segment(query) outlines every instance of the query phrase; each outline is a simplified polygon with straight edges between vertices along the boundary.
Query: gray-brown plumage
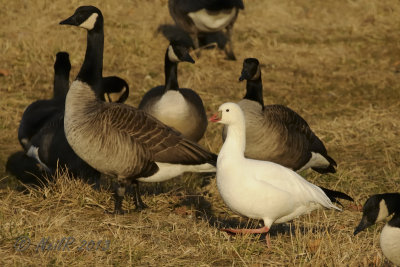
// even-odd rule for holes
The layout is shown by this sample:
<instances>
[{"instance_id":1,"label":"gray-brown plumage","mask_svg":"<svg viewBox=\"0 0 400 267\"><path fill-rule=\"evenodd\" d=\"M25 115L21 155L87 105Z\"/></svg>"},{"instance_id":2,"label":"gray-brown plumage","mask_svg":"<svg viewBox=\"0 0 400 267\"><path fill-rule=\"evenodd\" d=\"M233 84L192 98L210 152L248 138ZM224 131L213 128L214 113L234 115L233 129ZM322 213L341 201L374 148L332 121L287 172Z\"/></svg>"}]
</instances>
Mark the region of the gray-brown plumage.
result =
<instances>
[{"instance_id":1,"label":"gray-brown plumage","mask_svg":"<svg viewBox=\"0 0 400 267\"><path fill-rule=\"evenodd\" d=\"M115 212L121 212L122 199L125 192L125 187L131 183L136 184L138 180L149 182L163 181L177 176L187 171L207 172L215 171L216 155L205 150L195 143L184 138L181 134L162 123L144 111L123 104L111 103L105 103L96 98L102 73L103 47L104 43L103 18L100 10L92 6L84 6L78 8L73 16L60 23L82 27L88 30L87 48L84 61L76 80L72 84L66 98L64 125L65 133L68 141L75 153L91 166L100 172L114 177L122 185L116 189ZM139 209L143 206L136 186L135 197L135 203Z\"/></svg>"},{"instance_id":2,"label":"gray-brown plumage","mask_svg":"<svg viewBox=\"0 0 400 267\"><path fill-rule=\"evenodd\" d=\"M238 15L239 9L245 9L242 0L195 0L197 1L189 0L169 0L168 4L170 13L176 24L191 35L196 50L199 48L199 34L217 32L226 28L226 33L228 41L225 47L225 51L228 59L232 60L236 60L233 50L232 40L231 42L232 29Z\"/></svg>"},{"instance_id":3,"label":"gray-brown plumage","mask_svg":"<svg viewBox=\"0 0 400 267\"><path fill-rule=\"evenodd\" d=\"M165 124L177 130L190 140L196 142L202 138L208 125L207 118L203 103L199 95L191 89L187 88L180 88L178 83L177 74L178 62L189 62L194 63L194 61L190 56L187 47L175 42L171 42L167 49L165 56L165 85L158 86L151 89L144 95L138 107L144 110Z\"/></svg>"},{"instance_id":4,"label":"gray-brown plumage","mask_svg":"<svg viewBox=\"0 0 400 267\"><path fill-rule=\"evenodd\" d=\"M268 105L264 106L262 92L262 87L261 72L258 60L254 58L249 58L244 60L242 73L239 80L247 79L246 93L245 98L238 103L245 115L246 121L246 144L245 157L274 162L295 170L302 170L307 168L311 168L320 173L335 172L336 162L328 155L325 147L321 140L316 136L307 123L302 117L288 107L281 105Z\"/></svg>"}]
</instances>

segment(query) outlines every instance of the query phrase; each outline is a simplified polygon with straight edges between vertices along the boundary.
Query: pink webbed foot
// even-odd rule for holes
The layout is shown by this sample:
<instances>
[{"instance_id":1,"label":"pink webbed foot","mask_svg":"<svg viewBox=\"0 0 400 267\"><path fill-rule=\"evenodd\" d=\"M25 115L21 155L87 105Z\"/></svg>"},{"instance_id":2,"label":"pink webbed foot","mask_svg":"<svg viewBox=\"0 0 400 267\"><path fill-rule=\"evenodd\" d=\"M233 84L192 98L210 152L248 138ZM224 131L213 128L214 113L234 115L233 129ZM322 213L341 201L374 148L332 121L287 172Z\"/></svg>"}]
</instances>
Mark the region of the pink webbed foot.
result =
<instances>
[{"instance_id":1,"label":"pink webbed foot","mask_svg":"<svg viewBox=\"0 0 400 267\"><path fill-rule=\"evenodd\" d=\"M269 229L268 227L264 226L264 227L256 229L240 229L228 228L220 229L220 230L232 235L239 234L259 234L266 233L266 242L268 247L272 246L271 245L270 237L268 233Z\"/></svg>"}]
</instances>

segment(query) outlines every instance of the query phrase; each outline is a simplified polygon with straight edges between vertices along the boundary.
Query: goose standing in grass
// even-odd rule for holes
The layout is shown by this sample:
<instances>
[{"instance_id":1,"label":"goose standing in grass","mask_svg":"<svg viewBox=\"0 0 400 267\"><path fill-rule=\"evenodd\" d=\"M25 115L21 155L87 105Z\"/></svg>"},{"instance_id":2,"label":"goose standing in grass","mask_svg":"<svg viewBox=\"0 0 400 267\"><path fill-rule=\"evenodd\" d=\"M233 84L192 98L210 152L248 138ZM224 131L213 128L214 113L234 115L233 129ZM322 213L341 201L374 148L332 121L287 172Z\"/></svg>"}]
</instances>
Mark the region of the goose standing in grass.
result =
<instances>
[{"instance_id":1,"label":"goose standing in grass","mask_svg":"<svg viewBox=\"0 0 400 267\"><path fill-rule=\"evenodd\" d=\"M31 145L28 151L27 155L34 158L41 166L41 168L47 171L50 175L54 175L58 168L66 170L70 173L87 181L90 183L97 183L100 178L100 173L89 165L79 157L75 153L67 141L64 131L64 112L62 112L53 117L50 121L48 121L36 135L32 137ZM125 80L115 76L111 76L103 78L103 92L101 92L99 97L102 101L109 102L124 103L129 94L129 87Z\"/></svg>"},{"instance_id":2,"label":"goose standing in grass","mask_svg":"<svg viewBox=\"0 0 400 267\"><path fill-rule=\"evenodd\" d=\"M225 124L227 128L227 136L218 156L217 165L217 186L221 196L227 206L237 213L255 219L263 219L264 227L257 229L222 229L230 233L267 233L273 223L283 223L322 207L338 210L342 210L334 205L323 189L307 181L290 169L272 162L251 159L245 158L246 134L244 114L239 105L232 103L225 103L220 106L217 114L211 117L210 121ZM269 245L269 238L267 234L267 242ZM346 199L353 199L346 195Z\"/></svg>"},{"instance_id":3,"label":"goose standing in grass","mask_svg":"<svg viewBox=\"0 0 400 267\"><path fill-rule=\"evenodd\" d=\"M195 62L189 54L188 48L176 42L171 42L167 49L165 56L165 85L158 86L148 91L144 96L139 104L139 108L144 110L165 124L177 130L190 140L196 142L202 138L207 128L207 118L203 103L199 95L191 89L179 87L177 76L177 68L179 62L188 62L193 63Z\"/></svg>"},{"instance_id":4,"label":"goose standing in grass","mask_svg":"<svg viewBox=\"0 0 400 267\"><path fill-rule=\"evenodd\" d=\"M29 105L24 112L18 130L18 140L26 152L29 148L30 140L54 114L64 111L65 96L69 88L69 75L71 67L68 52L58 52L56 55L56 59L54 65L54 74L53 97L52 99L44 100L38 100Z\"/></svg>"},{"instance_id":5,"label":"goose standing in grass","mask_svg":"<svg viewBox=\"0 0 400 267\"><path fill-rule=\"evenodd\" d=\"M383 254L394 264L400 266L400 193L386 193L384 194L379 194L371 196L366 202L363 207L363 215L361 220L354 232L355 235L372 225L377 223L394 214L394 215L386 224L382 230L380 237L380 244Z\"/></svg>"},{"instance_id":6,"label":"goose standing in grass","mask_svg":"<svg viewBox=\"0 0 400 267\"><path fill-rule=\"evenodd\" d=\"M216 155L207 151L194 142L186 139L178 132L162 123L144 111L130 106L118 103L107 103L100 101L96 98L96 92L99 92L102 74L104 41L103 18L101 11L93 6L80 6L72 16L59 23L81 27L87 30L87 47L84 61L75 81L71 85L66 98L64 124L64 128L67 140L76 154L99 172L115 178L119 185L115 191L115 213L122 213L122 202L127 186L135 185L134 201L138 210L145 207L140 197L138 185L138 181L149 182L157 182L164 181L177 176L185 172L215 172Z\"/></svg>"},{"instance_id":7,"label":"goose standing in grass","mask_svg":"<svg viewBox=\"0 0 400 267\"><path fill-rule=\"evenodd\" d=\"M247 80L246 93L243 99L238 103L244 113L246 120L246 146L245 157L274 162L294 170L299 171L310 168L320 173L335 173L336 162L329 156L325 147L321 140L316 136L307 123L302 117L288 107L281 105L264 105L263 98L263 88L260 69L259 62L256 58L248 58L244 60L240 81ZM223 139L227 131L223 130Z\"/></svg>"},{"instance_id":8,"label":"goose standing in grass","mask_svg":"<svg viewBox=\"0 0 400 267\"><path fill-rule=\"evenodd\" d=\"M225 52L229 60L236 60L233 50L233 47L231 38L233 26L237 18L240 9L244 9L244 5L242 0L199 0L195 1L191 0L169 0L168 4L170 13L176 24L190 34L194 44L195 49L199 49L199 34L217 32L226 29L227 43L225 46Z\"/></svg>"}]
</instances>

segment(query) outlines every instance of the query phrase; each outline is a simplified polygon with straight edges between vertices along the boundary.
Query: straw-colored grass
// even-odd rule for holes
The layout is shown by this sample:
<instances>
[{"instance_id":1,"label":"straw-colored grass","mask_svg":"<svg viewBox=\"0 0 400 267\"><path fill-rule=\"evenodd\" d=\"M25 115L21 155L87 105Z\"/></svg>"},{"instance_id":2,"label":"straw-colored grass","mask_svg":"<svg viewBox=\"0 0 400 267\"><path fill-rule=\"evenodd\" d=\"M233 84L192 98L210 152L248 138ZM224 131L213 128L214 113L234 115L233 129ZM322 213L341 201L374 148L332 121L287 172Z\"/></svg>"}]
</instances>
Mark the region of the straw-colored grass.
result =
<instances>
[{"instance_id":1,"label":"straw-colored grass","mask_svg":"<svg viewBox=\"0 0 400 267\"><path fill-rule=\"evenodd\" d=\"M80 181L59 173L54 182L43 188L29 188L21 192L17 180L5 172L5 162L10 154L20 149L17 139L17 128L24 108L33 101L51 96L55 54L61 50L69 51L72 65L71 77L75 77L83 60L87 35L83 29L58 25L59 21L68 17L82 4L93 4L100 8L105 18L104 75L117 75L127 80L131 88L128 104L137 105L148 88L164 83L163 58L168 41L156 31L160 24L171 23L166 0L76 1L27 1L18 0L0 4L0 68L10 73L0 77L0 266L33 266L57 265L75 266L112 265L117 266L138 265L187 266L260 266L382 266L388 264L379 247L380 224L354 237L352 233L362 214L357 209L371 194L400 191L400 75L396 71L400 56L400 4L394 0L341 0L331 1L301 0L297 1L259 0L245 1L246 9L241 12L234 29L234 48L238 60L234 62L224 60L225 54L219 50L205 50L195 64L180 64L179 69L180 86L194 89L201 95L209 114L224 102L239 100L244 94L245 83L237 83L244 57L257 57L263 65L264 102L286 104L303 116L326 145L330 154L338 163L337 174L320 175L308 170L302 173L310 182L348 193L355 198L356 204L344 202L344 212L320 210L296 219L291 223L274 227L271 234L272 247L268 249L261 236L230 236L217 230L226 225L256 227L258 222L234 215L222 202L213 179L206 186L199 175L186 175L163 184L154 184L143 186L143 199L150 208L142 212L117 216L104 213L114 207L110 191L97 191ZM218 152L221 145L221 125L210 125L201 143L213 152ZM64 237L76 238L69 251L47 250L41 245L46 238L53 243ZM13 246L20 236L30 237L31 246L22 252ZM79 246L83 240L100 242L98 250L80 251ZM125 208L133 210L133 203L125 200Z\"/></svg>"}]
</instances>

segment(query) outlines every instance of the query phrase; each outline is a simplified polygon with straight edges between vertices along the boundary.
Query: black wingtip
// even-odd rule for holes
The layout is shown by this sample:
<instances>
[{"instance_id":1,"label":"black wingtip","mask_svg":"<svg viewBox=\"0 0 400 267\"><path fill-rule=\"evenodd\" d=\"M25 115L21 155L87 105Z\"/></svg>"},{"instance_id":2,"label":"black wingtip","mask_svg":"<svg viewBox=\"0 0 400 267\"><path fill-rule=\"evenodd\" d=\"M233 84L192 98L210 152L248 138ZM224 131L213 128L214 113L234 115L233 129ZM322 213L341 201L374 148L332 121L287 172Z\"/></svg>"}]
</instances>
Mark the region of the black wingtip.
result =
<instances>
[{"instance_id":1,"label":"black wingtip","mask_svg":"<svg viewBox=\"0 0 400 267\"><path fill-rule=\"evenodd\" d=\"M339 204L339 202L335 199L338 198L354 202L354 199L348 195L342 192L328 189L323 187L320 187L328 197L329 197L331 201ZM343 206L342 204L339 205Z\"/></svg>"}]
</instances>

